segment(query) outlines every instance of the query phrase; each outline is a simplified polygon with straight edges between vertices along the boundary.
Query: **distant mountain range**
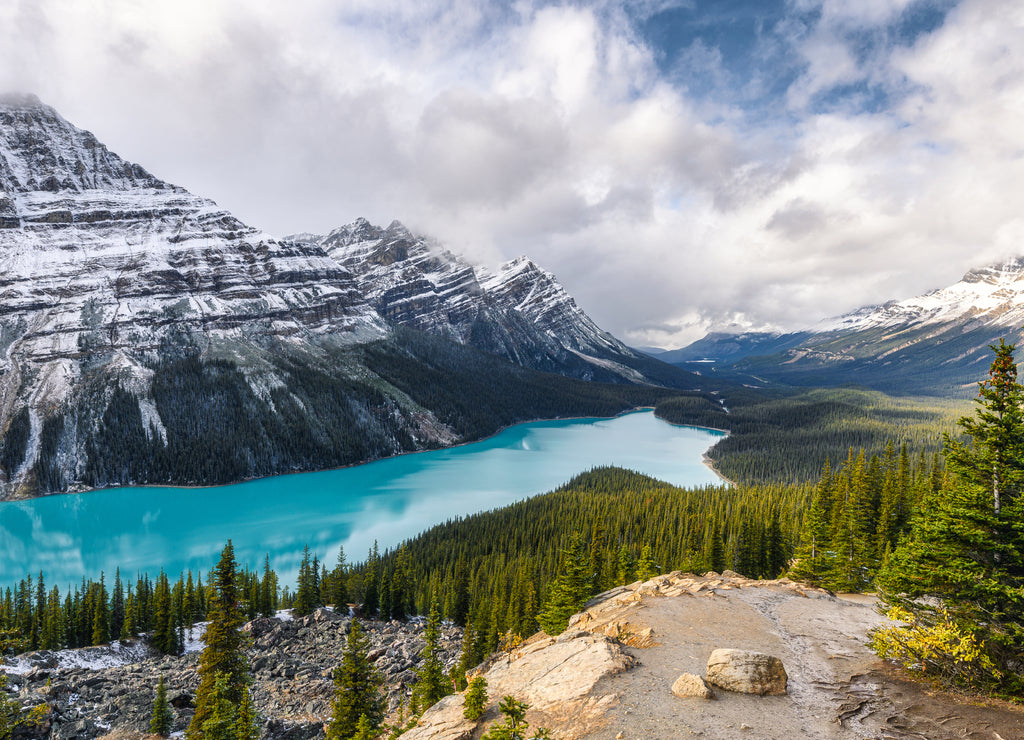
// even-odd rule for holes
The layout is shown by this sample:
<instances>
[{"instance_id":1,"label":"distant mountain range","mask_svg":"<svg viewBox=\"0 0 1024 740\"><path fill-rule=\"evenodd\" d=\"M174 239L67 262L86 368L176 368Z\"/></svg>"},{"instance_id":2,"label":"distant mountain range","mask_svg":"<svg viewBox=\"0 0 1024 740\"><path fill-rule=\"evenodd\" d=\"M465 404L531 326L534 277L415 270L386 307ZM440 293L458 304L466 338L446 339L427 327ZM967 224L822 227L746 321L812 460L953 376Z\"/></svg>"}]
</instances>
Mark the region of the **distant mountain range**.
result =
<instances>
[{"instance_id":1,"label":"distant mountain range","mask_svg":"<svg viewBox=\"0 0 1024 740\"><path fill-rule=\"evenodd\" d=\"M987 347L1004 337L1009 342L1020 342L1024 320L1024 260L1014 259L1002 264L971 270L958 283L909 299L866 307L797 333L710 334L685 348L657 354L658 359L691 369L711 366L723 377L753 376L762 380L798 385L826 385L855 384L905 394L967 395L986 374L993 355Z\"/></svg>"},{"instance_id":2,"label":"distant mountain range","mask_svg":"<svg viewBox=\"0 0 1024 740\"><path fill-rule=\"evenodd\" d=\"M490 275L395 222L383 229L361 219L326 234L277 239L240 221L211 201L167 183L111 152L90 133L75 127L33 96L5 96L0 105L0 497L133 482L220 482L284 471L327 467L459 441L532 416L619 410L632 402L575 386L564 387L530 370L619 384L693 388L701 379L630 349L595 325L551 274L523 256ZM485 411L466 405L492 385L513 396Z\"/></svg>"}]
</instances>

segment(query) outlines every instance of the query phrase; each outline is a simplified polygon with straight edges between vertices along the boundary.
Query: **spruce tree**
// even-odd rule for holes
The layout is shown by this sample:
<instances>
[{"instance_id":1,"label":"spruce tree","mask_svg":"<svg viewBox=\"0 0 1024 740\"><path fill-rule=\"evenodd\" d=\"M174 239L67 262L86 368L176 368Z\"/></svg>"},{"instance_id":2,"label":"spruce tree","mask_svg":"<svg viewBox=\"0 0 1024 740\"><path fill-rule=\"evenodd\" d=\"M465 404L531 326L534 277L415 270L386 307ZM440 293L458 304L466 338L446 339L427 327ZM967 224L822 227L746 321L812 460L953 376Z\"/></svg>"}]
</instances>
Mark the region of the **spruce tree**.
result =
<instances>
[{"instance_id":1,"label":"spruce tree","mask_svg":"<svg viewBox=\"0 0 1024 740\"><path fill-rule=\"evenodd\" d=\"M101 573L100 583L95 589L96 594L94 599L93 624L91 639L91 644L96 645L106 644L110 641L109 618L109 612L103 574ZM42 583L41 575L38 583Z\"/></svg>"},{"instance_id":2,"label":"spruce tree","mask_svg":"<svg viewBox=\"0 0 1024 740\"><path fill-rule=\"evenodd\" d=\"M468 690L465 697L463 715L467 719L475 721L481 717L486 706L488 697L486 679L482 676L476 676L469 683Z\"/></svg>"},{"instance_id":3,"label":"spruce tree","mask_svg":"<svg viewBox=\"0 0 1024 740\"><path fill-rule=\"evenodd\" d=\"M232 544L229 540L212 575L212 594L207 606L209 623L203 635L205 646L201 654L198 672L201 683L195 697L195 713L186 733L187 740L214 740L206 735L205 723L212 717L216 705L222 696L230 705L238 707L248 683L248 662L242 650L244 639L240 629L244 619L239 607L238 573ZM216 687L218 676L224 684L222 690Z\"/></svg>"},{"instance_id":4,"label":"spruce tree","mask_svg":"<svg viewBox=\"0 0 1024 740\"><path fill-rule=\"evenodd\" d=\"M417 681L414 690L417 696L419 707L424 711L449 693L448 683L445 679L443 666L438 654L440 631L440 613L436 598L432 603L424 634L426 643L421 654L421 662L416 671Z\"/></svg>"},{"instance_id":5,"label":"spruce tree","mask_svg":"<svg viewBox=\"0 0 1024 740\"><path fill-rule=\"evenodd\" d=\"M167 699L167 694L164 676L161 674L157 687L150 726L150 732L163 737L168 737L172 729L173 717L173 713Z\"/></svg>"},{"instance_id":6,"label":"spruce tree","mask_svg":"<svg viewBox=\"0 0 1024 740\"><path fill-rule=\"evenodd\" d=\"M545 633L552 636L561 634L567 626L569 618L581 608L591 593L591 585L589 569L589 559L583 548L582 538L579 532L575 532L562 552L557 576L550 589L550 593L538 617L538 622Z\"/></svg>"},{"instance_id":7,"label":"spruce tree","mask_svg":"<svg viewBox=\"0 0 1024 740\"><path fill-rule=\"evenodd\" d=\"M641 555L636 565L637 576L638 580L646 581L659 574L659 570L655 562L652 549L649 544L644 544L641 551Z\"/></svg>"},{"instance_id":8,"label":"spruce tree","mask_svg":"<svg viewBox=\"0 0 1024 740\"><path fill-rule=\"evenodd\" d=\"M331 587L330 592L330 600L333 604L336 612L343 614L347 612L347 608L348 596L346 586L347 569L346 558L343 546L339 547L336 563L331 575L330 582Z\"/></svg>"},{"instance_id":9,"label":"spruce tree","mask_svg":"<svg viewBox=\"0 0 1024 740\"><path fill-rule=\"evenodd\" d=\"M873 643L879 652L953 683L1020 693L1024 686L1018 667L1024 662L1024 547L1021 540L1024 511L1019 494L1024 436L1024 389L1018 384L1012 346L1002 342L992 347L995 354L988 379L981 383L975 416L959 420L969 443L946 437L946 461L950 476L940 495L928 495L914 517L910 534L901 540L877 578L881 596L905 626L878 630Z\"/></svg>"},{"instance_id":10,"label":"spruce tree","mask_svg":"<svg viewBox=\"0 0 1024 740\"><path fill-rule=\"evenodd\" d=\"M367 658L368 642L359 622L354 619L350 623L348 636L341 663L334 672L334 696L332 702L332 716L327 728L327 740L349 740L357 731L360 717L365 716L373 729L378 728L383 719L384 707L379 691L381 680L376 670Z\"/></svg>"},{"instance_id":11,"label":"spruce tree","mask_svg":"<svg viewBox=\"0 0 1024 740\"><path fill-rule=\"evenodd\" d=\"M307 544L304 548L298 576L297 588L293 612L296 617L304 616L313 612L319 605L319 594L316 585L316 576L317 570L312 561L312 556Z\"/></svg>"},{"instance_id":12,"label":"spruce tree","mask_svg":"<svg viewBox=\"0 0 1024 740\"><path fill-rule=\"evenodd\" d=\"M251 691L247 688L243 693L242 700L238 707L233 740L259 740L261 734L259 717L252 700Z\"/></svg>"},{"instance_id":13,"label":"spruce tree","mask_svg":"<svg viewBox=\"0 0 1024 740\"><path fill-rule=\"evenodd\" d=\"M831 488L833 480L829 463L826 459L824 471L818 483L815 487L810 507L804 517L800 543L795 553L794 562L787 575L791 578L817 586L822 585L830 575L833 558L830 543L830 530L828 513L831 506Z\"/></svg>"},{"instance_id":14,"label":"spruce tree","mask_svg":"<svg viewBox=\"0 0 1024 740\"><path fill-rule=\"evenodd\" d=\"M634 581L634 566L632 556L627 545L623 543L618 551L617 564L617 576L619 585L625 585Z\"/></svg>"}]
</instances>

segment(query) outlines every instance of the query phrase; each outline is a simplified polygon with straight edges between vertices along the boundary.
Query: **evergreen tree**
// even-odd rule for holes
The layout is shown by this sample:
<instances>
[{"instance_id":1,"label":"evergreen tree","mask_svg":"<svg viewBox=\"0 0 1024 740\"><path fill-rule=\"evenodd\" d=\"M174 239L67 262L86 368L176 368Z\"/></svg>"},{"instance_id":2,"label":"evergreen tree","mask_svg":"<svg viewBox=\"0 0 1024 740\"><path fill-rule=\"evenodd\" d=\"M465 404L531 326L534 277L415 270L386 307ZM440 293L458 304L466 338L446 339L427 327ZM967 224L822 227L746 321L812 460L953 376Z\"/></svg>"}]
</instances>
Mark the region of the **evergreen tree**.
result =
<instances>
[{"instance_id":1,"label":"evergreen tree","mask_svg":"<svg viewBox=\"0 0 1024 740\"><path fill-rule=\"evenodd\" d=\"M487 684L484 676L476 676L469 683L469 687L465 697L463 714L465 718L475 721L481 717L485 708L488 699L487 692Z\"/></svg>"},{"instance_id":2,"label":"evergreen tree","mask_svg":"<svg viewBox=\"0 0 1024 740\"><path fill-rule=\"evenodd\" d=\"M445 679L443 666L438 653L438 643L440 635L440 616L439 607L435 598L432 603L424 634L426 643L421 654L421 661L417 671L417 682L414 690L421 710L425 710L450 693Z\"/></svg>"},{"instance_id":3,"label":"evergreen tree","mask_svg":"<svg viewBox=\"0 0 1024 740\"><path fill-rule=\"evenodd\" d=\"M104 579L102 571L100 581L97 588L94 601L93 620L93 626L91 638L91 644L96 645L106 644L110 641L109 620L109 614L106 589L105 590ZM41 576L38 583L42 583Z\"/></svg>"},{"instance_id":4,"label":"evergreen tree","mask_svg":"<svg viewBox=\"0 0 1024 740\"><path fill-rule=\"evenodd\" d=\"M833 479L829 463L826 459L825 467L814 492L811 504L804 518L801 542L795 553L795 560L788 574L790 578L817 586L821 585L829 575L833 558L830 549L830 530L828 513L831 506L831 490Z\"/></svg>"},{"instance_id":5,"label":"evergreen tree","mask_svg":"<svg viewBox=\"0 0 1024 740\"><path fill-rule=\"evenodd\" d=\"M999 342L987 381L981 382L976 416L959 420L970 443L947 438L946 457L950 478L940 495L929 495L913 519L911 533L901 540L878 577L880 595L904 626L878 630L873 641L878 652L951 682L1018 693L1024 686L1018 667L1024 662L1024 550L1021 539L1024 510L1019 495L1024 424L1021 409L1024 391L1018 383L1011 345Z\"/></svg>"},{"instance_id":6,"label":"evergreen tree","mask_svg":"<svg viewBox=\"0 0 1024 740\"><path fill-rule=\"evenodd\" d=\"M251 691L247 688L243 693L242 700L238 707L233 740L259 740L261 734L259 716L252 701Z\"/></svg>"},{"instance_id":7,"label":"evergreen tree","mask_svg":"<svg viewBox=\"0 0 1024 740\"><path fill-rule=\"evenodd\" d=\"M229 677L224 672L216 672L207 704L208 712L202 724L202 737L206 740L235 740L237 728L238 712L236 706L230 699Z\"/></svg>"},{"instance_id":8,"label":"evergreen tree","mask_svg":"<svg viewBox=\"0 0 1024 740\"><path fill-rule=\"evenodd\" d=\"M381 680L375 669L367 658L368 642L358 621L353 619L350 624L348 636L341 664L334 672L334 697L332 703L332 716L327 729L327 740L348 740L356 733L360 717L365 716L373 730L378 728L383 719L384 707L379 691Z\"/></svg>"},{"instance_id":9,"label":"evergreen tree","mask_svg":"<svg viewBox=\"0 0 1024 740\"><path fill-rule=\"evenodd\" d=\"M644 544L640 557L636 565L637 576L638 580L646 581L659 574L659 570L655 562L652 549L649 544Z\"/></svg>"},{"instance_id":10,"label":"evergreen tree","mask_svg":"<svg viewBox=\"0 0 1024 740\"><path fill-rule=\"evenodd\" d=\"M567 626L569 617L576 613L583 605L591 592L589 561L583 548L582 538L579 532L575 532L570 538L568 545L562 552L558 574L552 586L548 597L538 617L538 621L544 632L552 636L560 634Z\"/></svg>"},{"instance_id":11,"label":"evergreen tree","mask_svg":"<svg viewBox=\"0 0 1024 740\"><path fill-rule=\"evenodd\" d=\"M161 674L157 687L150 726L150 732L163 737L168 737L172 729L173 719L173 713L167 699L167 694L164 676Z\"/></svg>"},{"instance_id":12,"label":"evergreen tree","mask_svg":"<svg viewBox=\"0 0 1024 740\"><path fill-rule=\"evenodd\" d=\"M115 571L115 578L110 600L109 629L109 635L116 638L121 634L125 617L124 594L124 588L122 580L120 576L119 567Z\"/></svg>"},{"instance_id":13,"label":"evergreen tree","mask_svg":"<svg viewBox=\"0 0 1024 740\"><path fill-rule=\"evenodd\" d=\"M268 617L274 616L277 606L277 577L275 572L270 568L269 559L269 554L265 554L265 559L263 577L261 583L261 600L260 611L263 616Z\"/></svg>"},{"instance_id":14,"label":"evergreen tree","mask_svg":"<svg viewBox=\"0 0 1024 740\"><path fill-rule=\"evenodd\" d=\"M243 622L243 616L239 606L238 574L232 545L229 539L212 576L213 593L208 606L209 623L203 635L205 646L201 654L198 670L200 685L195 697L195 713L186 733L187 740L214 740L206 735L206 722L212 717L218 702L222 696L231 706L236 707L240 704L248 683L248 662L242 650L243 638L240 628ZM219 677L224 685L221 690L215 686Z\"/></svg>"},{"instance_id":15,"label":"evergreen tree","mask_svg":"<svg viewBox=\"0 0 1024 740\"><path fill-rule=\"evenodd\" d=\"M330 580L331 587L330 592L330 600L334 605L335 611L339 613L345 613L347 609L348 596L346 586L346 558L343 546L339 546L339 549L335 566L332 572Z\"/></svg>"},{"instance_id":16,"label":"evergreen tree","mask_svg":"<svg viewBox=\"0 0 1024 740\"><path fill-rule=\"evenodd\" d=\"M293 612L296 617L308 615L320 606L319 591L317 587L317 579L318 567L313 564L311 553L307 544L303 551L303 556L300 566Z\"/></svg>"},{"instance_id":17,"label":"evergreen tree","mask_svg":"<svg viewBox=\"0 0 1024 740\"><path fill-rule=\"evenodd\" d=\"M379 731L373 727L368 717L365 714L360 716L359 720L356 727L356 732L353 736L352 740L373 740L378 737Z\"/></svg>"},{"instance_id":18,"label":"evergreen tree","mask_svg":"<svg viewBox=\"0 0 1024 740\"><path fill-rule=\"evenodd\" d=\"M367 555L367 570L364 586L363 611L368 617L377 614L380 603L379 589L380 567L380 560L377 542L375 541L372 549Z\"/></svg>"},{"instance_id":19,"label":"evergreen tree","mask_svg":"<svg viewBox=\"0 0 1024 740\"><path fill-rule=\"evenodd\" d=\"M632 556L626 543L622 543L619 549L617 559L617 578L620 585L625 585L634 581L634 566Z\"/></svg>"}]
</instances>

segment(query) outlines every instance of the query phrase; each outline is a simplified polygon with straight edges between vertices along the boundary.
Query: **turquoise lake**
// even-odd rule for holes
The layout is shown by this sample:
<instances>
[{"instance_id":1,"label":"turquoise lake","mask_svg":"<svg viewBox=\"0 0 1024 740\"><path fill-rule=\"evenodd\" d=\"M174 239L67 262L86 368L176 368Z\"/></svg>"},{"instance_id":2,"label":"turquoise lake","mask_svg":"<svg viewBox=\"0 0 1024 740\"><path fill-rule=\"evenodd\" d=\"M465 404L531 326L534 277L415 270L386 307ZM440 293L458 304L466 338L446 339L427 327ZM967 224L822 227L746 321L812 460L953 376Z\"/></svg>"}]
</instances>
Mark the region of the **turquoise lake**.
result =
<instances>
[{"instance_id":1,"label":"turquoise lake","mask_svg":"<svg viewBox=\"0 0 1024 740\"><path fill-rule=\"evenodd\" d=\"M109 583L116 567L133 583L137 572L158 573L161 566L174 576L189 568L207 573L227 539L232 539L239 563L261 567L265 552L285 583L292 583L305 543L332 568L341 544L350 560L362 560L376 539L382 550L450 518L497 507L556 488L579 473L601 465L620 465L678 485L693 486L722 482L702 461L703 453L722 437L722 432L667 424L648 411L637 411L609 419L580 419L534 422L514 426L484 441L442 450L405 455L338 470L278 476L215 488L124 488L0 503L0 585L8 586L30 573L44 572L48 586L60 586L105 572Z\"/></svg>"}]
</instances>

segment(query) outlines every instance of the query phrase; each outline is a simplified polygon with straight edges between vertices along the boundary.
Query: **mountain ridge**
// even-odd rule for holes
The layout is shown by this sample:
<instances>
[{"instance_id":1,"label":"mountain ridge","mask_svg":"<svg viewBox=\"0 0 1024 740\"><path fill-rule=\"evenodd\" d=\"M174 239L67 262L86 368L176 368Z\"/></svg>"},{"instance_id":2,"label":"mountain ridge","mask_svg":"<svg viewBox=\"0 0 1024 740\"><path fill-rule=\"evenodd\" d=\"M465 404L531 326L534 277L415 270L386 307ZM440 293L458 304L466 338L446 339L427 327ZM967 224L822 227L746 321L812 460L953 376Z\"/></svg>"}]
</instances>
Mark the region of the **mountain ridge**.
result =
<instances>
[{"instance_id":1,"label":"mountain ridge","mask_svg":"<svg viewBox=\"0 0 1024 740\"><path fill-rule=\"evenodd\" d=\"M1012 258L997 264L971 269L957 283L911 298L867 306L800 331L782 332L712 333L686 347L658 356L683 368L694 369L696 360L712 358L715 372L726 378L755 377L761 381L803 386L855 384L900 394L965 396L986 373L991 358L988 347L1003 338L1015 343L1024 338L1024 258Z\"/></svg>"},{"instance_id":2,"label":"mountain ridge","mask_svg":"<svg viewBox=\"0 0 1024 740\"><path fill-rule=\"evenodd\" d=\"M474 267L395 222L383 229L362 220L324 236L322 245L309 236L284 241L243 223L212 201L168 183L121 157L31 95L0 100L0 497L145 482L220 483L282 472L332 467L460 441L491 427L522 420L518 414L616 413L639 401L636 393L567 387L561 380L521 373L516 367L582 379L627 384L695 385L700 380L671 366L641 357L595 326L551 275L523 261L505 279L483 285ZM441 358L452 367L486 367L514 397L515 408L468 414L445 387L457 375L463 394L485 396L491 379L462 373L439 375L428 364ZM513 365L494 364L473 355L485 351ZM429 287L424 304L408 286ZM530 296L549 296L545 307L531 303ZM436 393L417 387L429 377ZM421 339L398 328L427 332Z\"/></svg>"}]
</instances>

